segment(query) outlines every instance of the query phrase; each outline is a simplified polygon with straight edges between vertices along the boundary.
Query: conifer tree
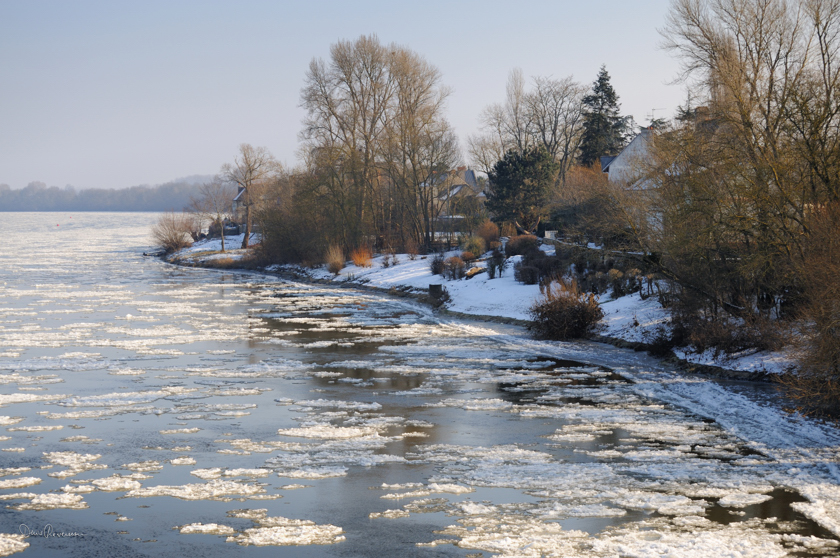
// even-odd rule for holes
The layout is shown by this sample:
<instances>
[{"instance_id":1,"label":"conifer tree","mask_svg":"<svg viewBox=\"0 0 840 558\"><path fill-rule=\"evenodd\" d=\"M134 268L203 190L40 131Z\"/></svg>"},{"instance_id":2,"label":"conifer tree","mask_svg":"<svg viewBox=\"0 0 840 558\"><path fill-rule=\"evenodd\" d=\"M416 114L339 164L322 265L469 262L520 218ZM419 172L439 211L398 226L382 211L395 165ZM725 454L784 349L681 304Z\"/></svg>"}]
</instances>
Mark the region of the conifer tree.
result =
<instances>
[{"instance_id":1,"label":"conifer tree","mask_svg":"<svg viewBox=\"0 0 840 558\"><path fill-rule=\"evenodd\" d=\"M591 93L583 98L584 112L583 133L580 146L579 160L580 164L587 167L599 161L600 157L604 155L617 155L625 143L626 121L619 113L618 97L610 82L610 77L605 68L602 64L597 78L593 84Z\"/></svg>"},{"instance_id":2,"label":"conifer tree","mask_svg":"<svg viewBox=\"0 0 840 558\"><path fill-rule=\"evenodd\" d=\"M488 175L488 189L486 206L497 221L509 221L524 231L535 232L545 209L546 200L549 189L555 182L560 165L542 148L533 148L521 153L510 149L502 159L498 161Z\"/></svg>"}]
</instances>

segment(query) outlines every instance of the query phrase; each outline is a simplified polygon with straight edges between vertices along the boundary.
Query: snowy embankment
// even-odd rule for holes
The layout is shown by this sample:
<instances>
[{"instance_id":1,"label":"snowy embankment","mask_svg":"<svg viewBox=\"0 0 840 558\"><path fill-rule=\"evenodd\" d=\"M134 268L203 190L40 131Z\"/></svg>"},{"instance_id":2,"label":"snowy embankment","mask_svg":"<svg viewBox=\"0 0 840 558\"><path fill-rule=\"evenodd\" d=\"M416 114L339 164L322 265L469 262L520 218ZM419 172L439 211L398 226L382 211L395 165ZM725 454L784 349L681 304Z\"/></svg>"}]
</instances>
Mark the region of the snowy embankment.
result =
<instances>
[{"instance_id":1,"label":"snowy embankment","mask_svg":"<svg viewBox=\"0 0 840 558\"><path fill-rule=\"evenodd\" d=\"M198 265L225 260L237 261L249 254L250 250L241 248L245 234L224 237L225 248L222 252L222 238L207 238L196 242L191 246L183 249L167 256L166 260L173 263L192 264ZM249 244L252 246L260 241L259 235L251 234Z\"/></svg>"},{"instance_id":2,"label":"snowy embankment","mask_svg":"<svg viewBox=\"0 0 840 558\"><path fill-rule=\"evenodd\" d=\"M294 271L296 276L304 275L315 280L362 285L386 290L393 289L427 295L430 284L442 284L452 299L444 305L448 311L478 317L495 317L526 321L530 319L529 309L541 296L538 285L524 285L514 280L513 266L522 256L509 257L507 267L501 277L490 279L485 271L468 279L452 280L431 273L431 256L417 256L412 261L407 254L397 254L395 266L392 257L386 257L390 265L384 266L386 256L382 255L373 258L370 267L359 267L350 262L337 274L331 274L324 265L314 269L304 269L297 266L271 266L267 271ZM659 303L656 297L642 298L638 292L615 299L607 295L601 297L600 301L604 316L597 333L602 336L632 343L650 343L669 322L668 313ZM709 352L698 354L685 350L675 350L676 356L692 364L713 366L741 372L779 374L794 363L792 357L786 353L750 353L723 359ZM226 258L238 261L248 252L240 249L243 235L226 238L228 250L222 254L219 238L204 240L171 256L170 261L195 264ZM553 255L553 248L544 245L542 249ZM445 256L461 255L459 251L453 251ZM474 266L484 267L484 263L479 260Z\"/></svg>"},{"instance_id":3,"label":"snowy embankment","mask_svg":"<svg viewBox=\"0 0 840 558\"><path fill-rule=\"evenodd\" d=\"M399 254L397 265L383 266L384 256L373 258L371 267L358 267L350 263L335 276L323 267L307 271L310 277L322 280L357 283L384 289L409 289L418 293L427 293L430 284L442 284L452 297L445 307L450 311L476 316L489 316L528 320L530 307L541 297L538 285L525 285L513 280L513 266L520 256L511 257L502 277L490 279L487 273L480 273L469 279L449 280L431 273L429 257L419 257L411 261L407 255ZM650 343L661 329L668 325L668 314L655 297L641 298L639 292L615 299L605 296L600 299L604 317L598 331L600 335L633 343ZM676 351L678 357L690 363L715 366L736 371L779 373L792 364L791 356L782 353L762 353L742 355L722 361L711 353L695 354L688 351ZM460 254L454 251L446 256Z\"/></svg>"}]
</instances>

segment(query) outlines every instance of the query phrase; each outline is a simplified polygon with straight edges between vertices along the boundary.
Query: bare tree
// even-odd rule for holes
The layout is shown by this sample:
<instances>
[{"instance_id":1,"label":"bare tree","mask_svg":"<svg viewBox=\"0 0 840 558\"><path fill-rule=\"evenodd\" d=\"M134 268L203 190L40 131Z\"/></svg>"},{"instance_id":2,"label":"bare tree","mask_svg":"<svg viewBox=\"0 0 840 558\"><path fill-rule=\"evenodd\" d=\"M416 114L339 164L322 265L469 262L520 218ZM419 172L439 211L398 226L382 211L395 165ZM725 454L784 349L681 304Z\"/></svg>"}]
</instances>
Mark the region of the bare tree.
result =
<instances>
[{"instance_id":1,"label":"bare tree","mask_svg":"<svg viewBox=\"0 0 840 558\"><path fill-rule=\"evenodd\" d=\"M527 112L531 123L530 128L535 144L543 146L559 165L559 180L564 182L566 173L572 164L581 140L583 117L583 98L586 93L586 88L569 77L558 80L538 77L534 79L535 89L526 96Z\"/></svg>"},{"instance_id":2,"label":"bare tree","mask_svg":"<svg viewBox=\"0 0 840 558\"><path fill-rule=\"evenodd\" d=\"M371 207L381 179L378 164L380 142L385 138L395 85L389 74L391 49L381 44L375 36L364 36L355 41L341 41L331 46L329 62L315 59L311 62L302 94L302 103L307 112L301 136L312 161L316 161L324 179L319 183L328 190L341 222L340 229L346 246L361 243L366 225L373 222Z\"/></svg>"},{"instance_id":3,"label":"bare tree","mask_svg":"<svg viewBox=\"0 0 840 558\"><path fill-rule=\"evenodd\" d=\"M245 209L245 232L241 248L248 248L252 226L252 207L258 201L260 188L265 186L280 169L280 165L264 147L254 147L246 143L240 144L239 155L235 158L234 165L226 164L222 166L220 174L222 180L239 188L241 193L241 202Z\"/></svg>"},{"instance_id":4,"label":"bare tree","mask_svg":"<svg viewBox=\"0 0 840 558\"><path fill-rule=\"evenodd\" d=\"M508 79L505 104L489 105L482 113L483 134L468 138L469 151L473 162L483 172L490 172L497 161L501 160L506 152L512 150L521 154L533 147L543 147L560 165L558 180L564 181L566 172L572 164L580 142L582 127L582 100L587 89L568 77L559 80L541 77L534 78L534 90L526 91L521 69L514 69Z\"/></svg>"},{"instance_id":5,"label":"bare tree","mask_svg":"<svg viewBox=\"0 0 840 558\"><path fill-rule=\"evenodd\" d=\"M342 41L332 46L330 61L312 60L301 96L307 115L301 137L314 195L323 202L321 210L330 214L336 238L348 251L370 241L371 237L412 236L415 243L421 235L430 236L436 215L430 189L422 188L432 183L434 175L449 170L458 157L457 142L450 126L443 116L444 105L450 91L440 83L440 72L419 55L399 45L382 45L375 36L364 36L354 41Z\"/></svg>"},{"instance_id":6,"label":"bare tree","mask_svg":"<svg viewBox=\"0 0 840 558\"><path fill-rule=\"evenodd\" d=\"M225 221L231 214L234 190L217 175L211 182L200 185L198 195L192 198L190 207L191 211L209 221L219 229L222 253L226 250L224 233Z\"/></svg>"},{"instance_id":7,"label":"bare tree","mask_svg":"<svg viewBox=\"0 0 840 558\"><path fill-rule=\"evenodd\" d=\"M152 228L152 239L168 254L190 246L192 242L193 233L196 225L193 216L185 213L176 213L172 211L167 211L158 218L158 220Z\"/></svg>"},{"instance_id":8,"label":"bare tree","mask_svg":"<svg viewBox=\"0 0 840 558\"><path fill-rule=\"evenodd\" d=\"M387 141L383 145L383 153L390 184L394 184L403 217L403 227L409 226L411 239L415 243L421 238L428 247L434 239L436 219L440 214L443 202L440 197L442 182L448 175L447 171L455 166L459 158L457 142L453 131L443 115L444 104L451 90L440 84L440 71L417 54L405 49L392 50L391 75L395 83L394 109L388 127Z\"/></svg>"}]
</instances>

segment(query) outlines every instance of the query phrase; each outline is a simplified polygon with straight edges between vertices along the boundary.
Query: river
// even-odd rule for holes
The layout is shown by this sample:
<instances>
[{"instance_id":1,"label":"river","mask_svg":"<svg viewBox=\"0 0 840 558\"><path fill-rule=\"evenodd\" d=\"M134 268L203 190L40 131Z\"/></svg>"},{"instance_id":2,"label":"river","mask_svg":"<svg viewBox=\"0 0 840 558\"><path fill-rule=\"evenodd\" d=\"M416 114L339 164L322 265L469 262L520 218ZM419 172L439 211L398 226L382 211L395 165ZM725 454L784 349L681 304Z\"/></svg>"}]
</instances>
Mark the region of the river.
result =
<instances>
[{"instance_id":1,"label":"river","mask_svg":"<svg viewBox=\"0 0 840 558\"><path fill-rule=\"evenodd\" d=\"M520 328L440 317L423 305L374 293L294 283L261 274L176 267L147 256L155 214L4 213L0 231L0 555L45 556L466 556L839 556L835 512L820 496L837 494L837 435L829 428L784 415L761 388L680 376L648 356L594 343L552 343L533 340Z\"/></svg>"}]
</instances>

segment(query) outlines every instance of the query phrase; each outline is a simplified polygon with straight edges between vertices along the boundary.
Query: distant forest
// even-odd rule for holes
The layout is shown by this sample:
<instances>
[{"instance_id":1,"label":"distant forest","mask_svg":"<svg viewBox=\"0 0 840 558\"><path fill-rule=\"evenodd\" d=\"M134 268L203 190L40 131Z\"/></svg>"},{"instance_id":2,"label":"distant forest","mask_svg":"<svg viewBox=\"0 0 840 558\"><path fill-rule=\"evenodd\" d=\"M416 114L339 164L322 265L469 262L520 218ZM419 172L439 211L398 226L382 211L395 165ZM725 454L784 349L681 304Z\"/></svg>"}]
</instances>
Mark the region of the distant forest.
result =
<instances>
[{"instance_id":1,"label":"distant forest","mask_svg":"<svg viewBox=\"0 0 840 558\"><path fill-rule=\"evenodd\" d=\"M0 184L0 211L166 211L171 210L180 211L190 205L191 197L197 197L200 184L195 180L186 179L153 186L144 185L121 189L91 189L77 190L71 186L61 188L54 186L48 187L42 182L32 182L23 189L11 189L7 184Z\"/></svg>"}]
</instances>

